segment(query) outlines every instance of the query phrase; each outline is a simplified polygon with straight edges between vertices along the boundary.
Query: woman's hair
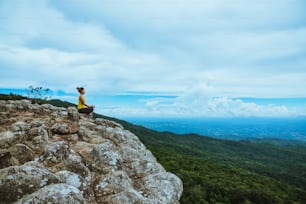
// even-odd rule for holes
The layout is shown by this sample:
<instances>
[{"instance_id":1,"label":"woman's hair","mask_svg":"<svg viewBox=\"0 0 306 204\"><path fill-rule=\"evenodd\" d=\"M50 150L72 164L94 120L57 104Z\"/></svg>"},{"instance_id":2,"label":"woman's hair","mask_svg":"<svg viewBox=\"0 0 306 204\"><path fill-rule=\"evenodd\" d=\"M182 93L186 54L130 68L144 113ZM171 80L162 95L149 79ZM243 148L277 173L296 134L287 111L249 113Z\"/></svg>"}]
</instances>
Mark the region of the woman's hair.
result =
<instances>
[{"instance_id":1,"label":"woman's hair","mask_svg":"<svg viewBox=\"0 0 306 204\"><path fill-rule=\"evenodd\" d=\"M76 90L77 88L78 92L80 92L84 90L84 88L82 87L77 87Z\"/></svg>"}]
</instances>

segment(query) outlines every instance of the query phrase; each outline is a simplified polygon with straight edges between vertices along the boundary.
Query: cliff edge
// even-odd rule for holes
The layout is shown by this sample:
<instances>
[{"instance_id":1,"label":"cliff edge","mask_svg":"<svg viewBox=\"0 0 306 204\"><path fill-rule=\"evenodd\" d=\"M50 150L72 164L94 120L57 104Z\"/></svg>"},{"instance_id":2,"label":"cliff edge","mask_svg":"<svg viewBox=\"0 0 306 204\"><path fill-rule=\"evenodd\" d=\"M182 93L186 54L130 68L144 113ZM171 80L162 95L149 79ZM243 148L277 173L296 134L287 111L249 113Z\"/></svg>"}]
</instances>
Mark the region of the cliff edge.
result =
<instances>
[{"instance_id":1,"label":"cliff edge","mask_svg":"<svg viewBox=\"0 0 306 204\"><path fill-rule=\"evenodd\" d=\"M109 120L101 119L94 119L79 114L74 107L60 108L47 104L41 105L33 104L27 100L18 101L0 101L0 203L105 203L124 204L128 203L151 204L174 204L178 203L183 190L183 186L181 180L173 174L169 173L158 163L153 155L140 141L137 136L126 130L119 124Z\"/></svg>"}]
</instances>

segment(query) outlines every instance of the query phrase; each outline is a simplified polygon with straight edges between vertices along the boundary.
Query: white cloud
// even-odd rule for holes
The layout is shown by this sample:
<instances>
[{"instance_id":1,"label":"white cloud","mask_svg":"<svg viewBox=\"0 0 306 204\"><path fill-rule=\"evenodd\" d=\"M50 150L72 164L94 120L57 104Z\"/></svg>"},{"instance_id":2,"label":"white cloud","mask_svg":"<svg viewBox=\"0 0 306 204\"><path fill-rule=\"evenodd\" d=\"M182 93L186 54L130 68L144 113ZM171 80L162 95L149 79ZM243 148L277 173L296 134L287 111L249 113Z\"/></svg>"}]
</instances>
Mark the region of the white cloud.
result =
<instances>
[{"instance_id":1,"label":"white cloud","mask_svg":"<svg viewBox=\"0 0 306 204\"><path fill-rule=\"evenodd\" d=\"M22 3L15 8L17 15L7 12L4 20L2 36L0 39L2 45L0 51L1 62L10 68L1 70L1 75L10 78L16 77L15 80L31 78L34 84L42 83L47 86L51 86L51 88L68 90L80 84L85 85L95 91L111 92L126 91L134 88L133 84L138 84L147 83L146 75L150 75L151 80L158 80L159 74L165 66L163 61L158 55L147 53L138 52L128 48L122 43L114 37L101 25L87 24L70 21L63 15L53 8L48 5L47 1L38 2L34 8L31 4ZM14 83L6 85L12 87Z\"/></svg>"},{"instance_id":2,"label":"white cloud","mask_svg":"<svg viewBox=\"0 0 306 204\"><path fill-rule=\"evenodd\" d=\"M179 97L175 100L160 98L149 100L136 110L132 107L112 108L108 111L129 114L134 112L138 114L181 115L286 115L295 113L281 106L261 106L231 99L238 97L305 97L306 58L306 29L305 2L301 0L272 0L268 1L260 0L250 2L239 0L194 1L180 0L159 0L142 2L135 0L104 1L94 0L85 1L78 0L56 1L44 0L38 1L22 0L0 1L0 87L15 87L23 88L31 85L40 85L68 92L74 92L77 85L86 86L95 97L105 94L125 93L130 91L149 92L174 93Z\"/></svg>"},{"instance_id":3,"label":"white cloud","mask_svg":"<svg viewBox=\"0 0 306 204\"><path fill-rule=\"evenodd\" d=\"M290 108L285 105L280 105L264 103L260 105L253 102L246 102L241 99L237 99L228 97L215 97L216 89L208 84L201 84L200 86L191 88L185 91L183 95L175 98L157 97L146 99L141 101L144 105L140 107L135 107L130 105L119 107L114 107L110 108L104 107L100 107L100 111L106 114L119 117L134 117L138 116L143 117L218 117L293 117L306 115L305 106L299 108L299 109L290 107Z\"/></svg>"},{"instance_id":4,"label":"white cloud","mask_svg":"<svg viewBox=\"0 0 306 204\"><path fill-rule=\"evenodd\" d=\"M134 117L181 117L289 117L302 115L306 115L306 111L300 112L295 111L297 110L289 110L286 106L282 105L259 105L255 103L245 102L239 99L233 99L225 97L213 98L200 97L196 99L191 101L185 101L181 99L176 99L172 100L166 99L151 99L146 102L146 106L139 108L125 106L125 107L100 108L100 111L106 114L119 117L125 117L123 116Z\"/></svg>"},{"instance_id":5,"label":"white cloud","mask_svg":"<svg viewBox=\"0 0 306 204\"><path fill-rule=\"evenodd\" d=\"M210 112L211 115L220 116L241 116L248 117L252 116L263 117L286 117L295 115L297 113L291 112L284 106L266 105L258 105L255 103L248 103L238 99L231 99L223 97L224 98L218 98L210 100L208 104L208 109L211 113Z\"/></svg>"}]
</instances>

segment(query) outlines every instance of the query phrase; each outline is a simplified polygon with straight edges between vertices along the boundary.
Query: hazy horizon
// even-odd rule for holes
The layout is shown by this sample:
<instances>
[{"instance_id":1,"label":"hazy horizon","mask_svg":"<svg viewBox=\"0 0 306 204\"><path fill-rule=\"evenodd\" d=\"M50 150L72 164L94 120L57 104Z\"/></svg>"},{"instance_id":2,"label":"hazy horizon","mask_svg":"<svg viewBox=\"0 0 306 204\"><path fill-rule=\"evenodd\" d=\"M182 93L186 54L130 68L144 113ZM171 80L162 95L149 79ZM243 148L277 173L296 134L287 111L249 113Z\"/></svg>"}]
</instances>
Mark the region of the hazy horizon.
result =
<instances>
[{"instance_id":1,"label":"hazy horizon","mask_svg":"<svg viewBox=\"0 0 306 204\"><path fill-rule=\"evenodd\" d=\"M293 140L306 142L306 117L302 118L125 118L125 120L134 124L143 126L147 128L162 132L166 131L181 134L195 134L223 139L232 140L274 139Z\"/></svg>"}]
</instances>

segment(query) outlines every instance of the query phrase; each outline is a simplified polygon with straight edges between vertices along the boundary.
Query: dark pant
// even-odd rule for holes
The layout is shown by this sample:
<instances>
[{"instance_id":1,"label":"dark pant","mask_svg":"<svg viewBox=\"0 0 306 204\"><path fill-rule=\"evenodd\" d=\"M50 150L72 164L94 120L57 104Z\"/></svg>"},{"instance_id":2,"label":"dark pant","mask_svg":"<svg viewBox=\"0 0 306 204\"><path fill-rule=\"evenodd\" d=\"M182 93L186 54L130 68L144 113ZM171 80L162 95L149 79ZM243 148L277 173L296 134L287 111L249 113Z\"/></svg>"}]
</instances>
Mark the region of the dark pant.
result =
<instances>
[{"instance_id":1,"label":"dark pant","mask_svg":"<svg viewBox=\"0 0 306 204\"><path fill-rule=\"evenodd\" d=\"M87 108L83 108L78 110L79 113L91 114L89 113L93 112L94 108L93 110L93 107L89 107Z\"/></svg>"}]
</instances>

